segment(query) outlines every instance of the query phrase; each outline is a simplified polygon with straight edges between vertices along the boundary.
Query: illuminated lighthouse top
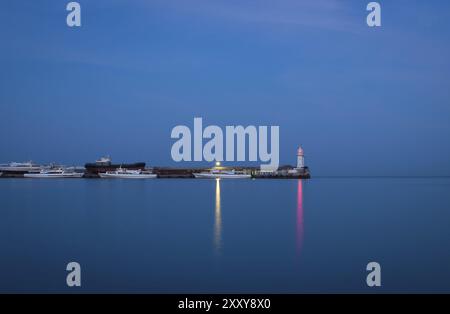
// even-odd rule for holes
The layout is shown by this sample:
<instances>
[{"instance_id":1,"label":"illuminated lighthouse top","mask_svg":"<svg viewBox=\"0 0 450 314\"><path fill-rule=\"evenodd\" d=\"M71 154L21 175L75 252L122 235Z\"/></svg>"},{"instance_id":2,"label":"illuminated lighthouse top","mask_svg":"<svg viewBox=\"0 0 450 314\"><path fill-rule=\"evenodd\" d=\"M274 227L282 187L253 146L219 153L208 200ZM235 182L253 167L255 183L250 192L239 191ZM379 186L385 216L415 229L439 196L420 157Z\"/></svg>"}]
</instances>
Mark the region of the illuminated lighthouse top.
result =
<instances>
[{"instance_id":1,"label":"illuminated lighthouse top","mask_svg":"<svg viewBox=\"0 0 450 314\"><path fill-rule=\"evenodd\" d=\"M297 169L301 169L305 167L304 156L304 152L301 146L300 146L297 151Z\"/></svg>"}]
</instances>

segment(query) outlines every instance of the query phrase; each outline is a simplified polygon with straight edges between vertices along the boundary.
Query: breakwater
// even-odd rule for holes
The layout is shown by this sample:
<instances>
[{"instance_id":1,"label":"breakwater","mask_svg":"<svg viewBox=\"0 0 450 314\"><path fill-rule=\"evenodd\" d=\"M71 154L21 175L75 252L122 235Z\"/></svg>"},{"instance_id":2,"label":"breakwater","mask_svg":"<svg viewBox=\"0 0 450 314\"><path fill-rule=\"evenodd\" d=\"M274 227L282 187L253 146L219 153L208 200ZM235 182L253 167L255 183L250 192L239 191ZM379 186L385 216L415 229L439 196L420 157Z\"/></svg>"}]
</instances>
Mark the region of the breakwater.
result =
<instances>
[{"instance_id":1,"label":"breakwater","mask_svg":"<svg viewBox=\"0 0 450 314\"><path fill-rule=\"evenodd\" d=\"M71 171L84 174L80 178L101 178L98 174L116 170L120 168L125 168L131 170L140 170L153 173L157 175L157 178L194 178L194 173L207 172L220 168L223 171L238 171L245 174L251 175L252 178L271 179L308 179L311 177L310 172L308 167L301 168L297 168L290 166L284 166L280 167L275 171L263 171L258 167L244 167L240 166L232 167L203 167L195 168L157 167L145 167L145 163L135 163L133 164L118 164L100 165L88 164L84 167L75 168ZM2 178L25 178L25 174L30 172L22 170L7 171L3 170L0 176Z\"/></svg>"}]
</instances>

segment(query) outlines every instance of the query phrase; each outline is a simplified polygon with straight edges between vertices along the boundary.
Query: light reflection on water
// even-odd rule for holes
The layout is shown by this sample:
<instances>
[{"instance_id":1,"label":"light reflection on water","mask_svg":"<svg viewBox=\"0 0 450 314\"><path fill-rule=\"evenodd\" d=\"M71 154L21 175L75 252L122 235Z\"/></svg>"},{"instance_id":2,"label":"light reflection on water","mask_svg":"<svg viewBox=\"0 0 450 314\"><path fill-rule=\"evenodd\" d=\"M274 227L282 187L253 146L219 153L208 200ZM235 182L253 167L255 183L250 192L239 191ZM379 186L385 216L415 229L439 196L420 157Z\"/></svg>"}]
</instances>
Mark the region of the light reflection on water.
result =
<instances>
[{"instance_id":1,"label":"light reflection on water","mask_svg":"<svg viewBox=\"0 0 450 314\"><path fill-rule=\"evenodd\" d=\"M298 255L301 251L303 244L304 231L303 210L303 193L302 180L298 180L297 189L297 210L296 231L296 235L297 253Z\"/></svg>"},{"instance_id":2,"label":"light reflection on water","mask_svg":"<svg viewBox=\"0 0 450 314\"><path fill-rule=\"evenodd\" d=\"M215 212L214 233L214 246L217 253L220 253L222 242L222 227L221 206L221 198L220 183L220 179L216 179L216 183L215 204Z\"/></svg>"},{"instance_id":3,"label":"light reflection on water","mask_svg":"<svg viewBox=\"0 0 450 314\"><path fill-rule=\"evenodd\" d=\"M215 193L214 232L214 248L217 254L221 252L222 246L222 224L221 201L221 194L220 179L216 179ZM297 185L297 193L296 216L296 253L300 254L303 245L304 237L304 233L303 192L302 180L298 180Z\"/></svg>"}]
</instances>

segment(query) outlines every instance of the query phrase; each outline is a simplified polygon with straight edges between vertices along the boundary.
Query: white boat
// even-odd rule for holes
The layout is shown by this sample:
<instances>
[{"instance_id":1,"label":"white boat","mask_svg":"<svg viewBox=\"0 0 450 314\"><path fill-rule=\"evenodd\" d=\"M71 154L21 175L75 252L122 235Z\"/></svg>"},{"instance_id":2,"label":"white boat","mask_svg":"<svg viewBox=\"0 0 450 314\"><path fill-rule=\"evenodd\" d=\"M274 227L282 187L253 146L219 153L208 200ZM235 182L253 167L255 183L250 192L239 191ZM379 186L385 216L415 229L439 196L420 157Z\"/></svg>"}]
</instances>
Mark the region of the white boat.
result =
<instances>
[{"instance_id":1,"label":"white boat","mask_svg":"<svg viewBox=\"0 0 450 314\"><path fill-rule=\"evenodd\" d=\"M66 170L62 168L57 168L59 169L42 169L40 172L36 173L26 173L25 172L24 177L29 178L79 178L83 177L84 173L82 173L71 171Z\"/></svg>"},{"instance_id":2,"label":"white boat","mask_svg":"<svg viewBox=\"0 0 450 314\"><path fill-rule=\"evenodd\" d=\"M195 178L205 178L226 179L242 179L251 178L251 174L245 174L244 172L240 172L233 170L229 170L213 169L207 172L194 173Z\"/></svg>"},{"instance_id":3,"label":"white boat","mask_svg":"<svg viewBox=\"0 0 450 314\"><path fill-rule=\"evenodd\" d=\"M1 164L0 167L0 171L3 172L37 172L41 170L42 169L40 165L35 164L31 161L27 162L21 163L16 162L12 162L8 164Z\"/></svg>"},{"instance_id":4,"label":"white boat","mask_svg":"<svg viewBox=\"0 0 450 314\"><path fill-rule=\"evenodd\" d=\"M100 178L111 178L130 179L150 179L155 178L158 176L155 174L147 171L137 170L130 170L123 168L119 168L114 171L109 171L105 173L99 173Z\"/></svg>"}]
</instances>

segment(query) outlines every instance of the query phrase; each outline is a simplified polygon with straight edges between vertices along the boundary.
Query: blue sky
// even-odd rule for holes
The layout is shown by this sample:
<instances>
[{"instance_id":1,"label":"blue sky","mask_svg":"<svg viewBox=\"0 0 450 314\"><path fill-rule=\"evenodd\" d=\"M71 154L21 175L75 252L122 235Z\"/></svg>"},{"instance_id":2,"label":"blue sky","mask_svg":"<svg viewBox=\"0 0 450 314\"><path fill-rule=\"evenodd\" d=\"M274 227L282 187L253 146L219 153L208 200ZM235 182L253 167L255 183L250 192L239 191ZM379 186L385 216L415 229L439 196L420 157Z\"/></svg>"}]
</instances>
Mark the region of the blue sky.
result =
<instances>
[{"instance_id":1,"label":"blue sky","mask_svg":"<svg viewBox=\"0 0 450 314\"><path fill-rule=\"evenodd\" d=\"M67 28L65 6L69 1L18 1L3 2L0 14L1 47L0 52L0 142L0 162L29 160L81 164L108 153L117 161L143 161L158 165L178 165L171 160L171 128L182 123L192 127L194 117L203 117L205 124L225 125L280 125L280 159L282 164L295 164L296 147L302 143L312 175L450 175L450 20L448 16L450 5L447 1L382 1L382 28L368 28L365 22L367 1L246 1L187 0L181 1L134 1L100 0L79 1L82 9L82 28Z\"/></svg>"}]
</instances>

